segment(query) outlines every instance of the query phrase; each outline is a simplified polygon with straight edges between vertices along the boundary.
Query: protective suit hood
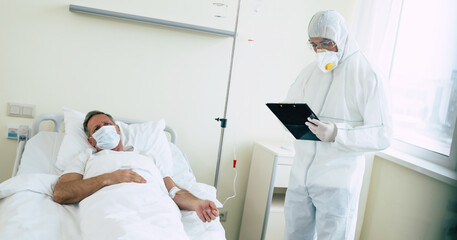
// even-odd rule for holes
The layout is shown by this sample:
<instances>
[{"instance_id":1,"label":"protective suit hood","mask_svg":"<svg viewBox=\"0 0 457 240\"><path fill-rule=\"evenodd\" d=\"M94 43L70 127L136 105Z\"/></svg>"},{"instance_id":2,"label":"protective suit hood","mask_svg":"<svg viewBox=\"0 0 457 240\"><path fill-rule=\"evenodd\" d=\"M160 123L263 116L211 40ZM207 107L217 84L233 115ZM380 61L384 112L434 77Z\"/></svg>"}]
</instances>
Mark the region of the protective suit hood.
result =
<instances>
[{"instance_id":1,"label":"protective suit hood","mask_svg":"<svg viewBox=\"0 0 457 240\"><path fill-rule=\"evenodd\" d=\"M322 11L315 14L310 21L308 28L308 32L309 38L326 38L332 40L337 44L338 50L337 54L340 62L344 61L348 57L354 53L359 50L359 48L355 40L350 33L347 25L343 17L337 12L333 10L329 10L325 11Z\"/></svg>"}]
</instances>

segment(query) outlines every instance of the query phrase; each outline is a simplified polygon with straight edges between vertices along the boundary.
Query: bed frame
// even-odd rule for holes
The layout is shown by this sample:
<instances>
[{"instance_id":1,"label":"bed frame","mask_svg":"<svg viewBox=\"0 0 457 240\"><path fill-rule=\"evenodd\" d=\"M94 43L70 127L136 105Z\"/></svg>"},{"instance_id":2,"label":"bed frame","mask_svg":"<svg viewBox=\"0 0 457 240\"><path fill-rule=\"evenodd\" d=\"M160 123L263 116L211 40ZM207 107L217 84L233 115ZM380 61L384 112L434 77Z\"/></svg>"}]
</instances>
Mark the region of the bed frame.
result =
<instances>
[{"instance_id":1,"label":"bed frame","mask_svg":"<svg viewBox=\"0 0 457 240\"><path fill-rule=\"evenodd\" d=\"M39 128L40 124L44 121L50 121L54 122L54 127L53 132L61 132L61 126L64 121L64 117L63 113L59 113L55 114L45 114L38 116L34 123L33 130L31 136L35 135L39 132ZM12 173L12 176L16 176L19 167L23 152L25 147L26 141L19 141L18 144L15 161ZM176 145L177 139L177 135L174 129L167 125L164 130L166 133L170 135L170 142ZM115 121L121 121L128 124L142 123L142 121L135 120L126 118L115 118Z\"/></svg>"}]
</instances>

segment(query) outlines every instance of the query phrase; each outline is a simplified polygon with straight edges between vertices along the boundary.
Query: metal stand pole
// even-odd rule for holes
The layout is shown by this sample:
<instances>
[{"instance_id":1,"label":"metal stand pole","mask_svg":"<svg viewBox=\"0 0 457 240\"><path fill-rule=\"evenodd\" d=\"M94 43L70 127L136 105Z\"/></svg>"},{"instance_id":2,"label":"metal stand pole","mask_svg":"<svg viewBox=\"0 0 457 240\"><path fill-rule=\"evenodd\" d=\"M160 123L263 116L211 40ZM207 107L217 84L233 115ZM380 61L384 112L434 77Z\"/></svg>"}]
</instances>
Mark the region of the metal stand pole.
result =
<instances>
[{"instance_id":1,"label":"metal stand pole","mask_svg":"<svg viewBox=\"0 0 457 240\"><path fill-rule=\"evenodd\" d=\"M235 28L232 46L231 59L229 73L227 90L226 95L225 105L223 118L216 118L216 121L221 121L221 130L219 146L217 161L215 177L214 186L217 189L218 180L219 176L220 166L222 151L224 136L227 119L226 120L229 97L231 83L233 67L235 51L236 46L236 42L238 35L238 29L239 17L241 5L241 0L238 0L238 4L236 17Z\"/></svg>"}]
</instances>

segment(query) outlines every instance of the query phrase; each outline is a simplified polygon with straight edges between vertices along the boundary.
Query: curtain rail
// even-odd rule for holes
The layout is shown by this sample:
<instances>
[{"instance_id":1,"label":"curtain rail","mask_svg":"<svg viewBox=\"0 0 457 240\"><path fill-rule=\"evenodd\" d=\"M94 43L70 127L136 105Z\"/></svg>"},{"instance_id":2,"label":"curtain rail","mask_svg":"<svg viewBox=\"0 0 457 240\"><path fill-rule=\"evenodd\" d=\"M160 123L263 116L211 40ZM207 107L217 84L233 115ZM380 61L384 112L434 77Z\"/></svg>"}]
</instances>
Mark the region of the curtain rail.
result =
<instances>
[{"instance_id":1,"label":"curtain rail","mask_svg":"<svg viewBox=\"0 0 457 240\"><path fill-rule=\"evenodd\" d=\"M93 8L70 4L69 9L70 11L97 15L129 20L134 21L145 23L154 24L171 27L202 32L220 35L234 37L234 32L221 29L206 27L202 26L183 23L154 18L152 18L130 14L117 12L106 10Z\"/></svg>"}]
</instances>

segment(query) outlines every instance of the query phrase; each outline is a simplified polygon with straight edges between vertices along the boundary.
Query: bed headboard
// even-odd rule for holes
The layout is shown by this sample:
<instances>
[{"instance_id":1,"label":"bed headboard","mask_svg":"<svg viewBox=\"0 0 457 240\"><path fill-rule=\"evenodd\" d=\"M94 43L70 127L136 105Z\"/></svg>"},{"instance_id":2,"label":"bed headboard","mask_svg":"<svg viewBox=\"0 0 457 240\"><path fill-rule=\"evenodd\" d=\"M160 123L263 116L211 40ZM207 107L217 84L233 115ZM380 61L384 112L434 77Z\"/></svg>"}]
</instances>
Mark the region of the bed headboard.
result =
<instances>
[{"instance_id":1,"label":"bed headboard","mask_svg":"<svg viewBox=\"0 0 457 240\"><path fill-rule=\"evenodd\" d=\"M53 131L56 132L61 132L61 125L64 121L64 116L61 112L56 114L45 114L38 116L36 120L35 121L33 128L33 135L37 134L38 133L41 122L46 121L53 121L54 123L54 127ZM167 125L164 131L170 135L170 141L175 144L176 144L177 140L177 135L173 128ZM116 121L121 121L128 124L141 123L143 122L141 121L125 118L115 118Z\"/></svg>"}]
</instances>

